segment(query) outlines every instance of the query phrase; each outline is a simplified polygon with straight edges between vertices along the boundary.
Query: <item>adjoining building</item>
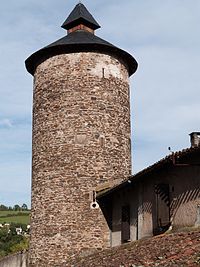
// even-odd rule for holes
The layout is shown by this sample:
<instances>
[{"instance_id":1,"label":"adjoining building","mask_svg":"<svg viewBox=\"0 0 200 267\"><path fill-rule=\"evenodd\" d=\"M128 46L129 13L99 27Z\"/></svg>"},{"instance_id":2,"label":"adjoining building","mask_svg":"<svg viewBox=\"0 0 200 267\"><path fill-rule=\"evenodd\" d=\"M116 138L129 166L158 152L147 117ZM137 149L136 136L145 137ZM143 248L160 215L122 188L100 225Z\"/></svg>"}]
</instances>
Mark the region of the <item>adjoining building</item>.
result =
<instances>
[{"instance_id":1,"label":"adjoining building","mask_svg":"<svg viewBox=\"0 0 200 267\"><path fill-rule=\"evenodd\" d=\"M129 177L127 180L112 188L98 193L97 196L98 201L107 220L111 233L111 246L115 246L127 242L162 233L169 229L200 225L200 137L200 133L194 131L191 135L191 147L178 152L173 153L149 167L134 175Z\"/></svg>"}]
</instances>

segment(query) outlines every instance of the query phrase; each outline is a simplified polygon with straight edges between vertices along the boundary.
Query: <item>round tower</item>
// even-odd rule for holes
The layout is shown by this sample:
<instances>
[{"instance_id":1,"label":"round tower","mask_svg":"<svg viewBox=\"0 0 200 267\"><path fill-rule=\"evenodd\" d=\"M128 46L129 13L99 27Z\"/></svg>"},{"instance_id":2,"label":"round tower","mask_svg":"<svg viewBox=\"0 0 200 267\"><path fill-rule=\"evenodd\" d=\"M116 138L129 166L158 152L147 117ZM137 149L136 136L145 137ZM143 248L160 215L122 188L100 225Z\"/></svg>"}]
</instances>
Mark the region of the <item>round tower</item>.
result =
<instances>
[{"instance_id":1,"label":"round tower","mask_svg":"<svg viewBox=\"0 0 200 267\"><path fill-rule=\"evenodd\" d=\"M61 266L71 257L87 255L97 249L101 249L109 246L109 228L102 212L95 200L96 191L110 187L128 177L131 173L130 120L129 85L129 77L137 70L137 63L131 55L94 35L94 31L100 27L82 3L76 6L62 26L68 33L65 37L36 52L26 60L26 68L34 77L33 122L32 167L32 207L31 226L30 267L50 267Z\"/></svg>"}]
</instances>

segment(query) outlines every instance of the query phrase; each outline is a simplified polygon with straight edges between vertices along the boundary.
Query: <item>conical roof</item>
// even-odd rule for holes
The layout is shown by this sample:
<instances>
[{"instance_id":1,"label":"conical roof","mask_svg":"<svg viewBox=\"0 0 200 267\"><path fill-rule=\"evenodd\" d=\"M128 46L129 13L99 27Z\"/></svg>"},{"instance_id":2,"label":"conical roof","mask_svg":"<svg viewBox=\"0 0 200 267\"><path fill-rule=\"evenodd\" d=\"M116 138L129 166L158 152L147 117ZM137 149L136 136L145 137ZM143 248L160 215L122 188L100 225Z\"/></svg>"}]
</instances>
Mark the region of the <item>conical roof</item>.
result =
<instances>
[{"instance_id":1,"label":"conical roof","mask_svg":"<svg viewBox=\"0 0 200 267\"><path fill-rule=\"evenodd\" d=\"M125 51L96 36L92 33L83 29L79 29L68 33L68 35L37 51L27 58L25 62L26 68L28 72L34 75L37 66L49 58L60 54L64 54L84 52L94 52L107 54L117 58L123 62L126 66L130 76L137 70L138 65L134 57ZM76 21L80 19L84 20L84 25L89 27L93 29L100 27L96 21L94 20L92 16L82 4L78 4L71 13L65 22L63 28L70 29L81 23ZM72 24L76 22L78 24ZM86 20L88 24L86 25Z\"/></svg>"},{"instance_id":2,"label":"conical roof","mask_svg":"<svg viewBox=\"0 0 200 267\"><path fill-rule=\"evenodd\" d=\"M76 26L80 24L83 24L89 27L94 30L95 30L101 27L100 26L87 9L82 3L78 3L80 4L77 4L70 14L61 27L67 30Z\"/></svg>"}]
</instances>

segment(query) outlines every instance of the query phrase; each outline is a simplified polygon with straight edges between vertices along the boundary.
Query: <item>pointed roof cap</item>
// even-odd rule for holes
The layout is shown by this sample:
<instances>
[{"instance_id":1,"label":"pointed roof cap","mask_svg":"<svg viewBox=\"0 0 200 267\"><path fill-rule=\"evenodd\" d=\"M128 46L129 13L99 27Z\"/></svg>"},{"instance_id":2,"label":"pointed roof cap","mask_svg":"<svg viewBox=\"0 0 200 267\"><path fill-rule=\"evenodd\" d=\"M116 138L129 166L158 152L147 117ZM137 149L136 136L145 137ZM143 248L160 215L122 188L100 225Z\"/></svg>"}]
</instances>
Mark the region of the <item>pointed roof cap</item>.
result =
<instances>
[{"instance_id":1,"label":"pointed roof cap","mask_svg":"<svg viewBox=\"0 0 200 267\"><path fill-rule=\"evenodd\" d=\"M80 24L83 24L94 30L95 30L101 27L89 12L85 6L82 3L78 3L65 21L61 27L67 30L68 30Z\"/></svg>"}]
</instances>

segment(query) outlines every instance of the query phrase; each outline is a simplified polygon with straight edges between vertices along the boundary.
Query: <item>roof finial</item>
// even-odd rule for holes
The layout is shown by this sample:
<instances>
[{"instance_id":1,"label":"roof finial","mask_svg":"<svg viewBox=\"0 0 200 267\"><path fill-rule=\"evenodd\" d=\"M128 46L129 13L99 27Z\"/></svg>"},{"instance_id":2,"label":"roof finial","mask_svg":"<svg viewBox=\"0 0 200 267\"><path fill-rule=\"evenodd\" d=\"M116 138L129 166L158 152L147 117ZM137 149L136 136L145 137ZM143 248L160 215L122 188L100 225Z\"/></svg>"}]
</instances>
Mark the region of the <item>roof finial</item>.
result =
<instances>
[{"instance_id":1,"label":"roof finial","mask_svg":"<svg viewBox=\"0 0 200 267\"><path fill-rule=\"evenodd\" d=\"M83 27L85 27L84 29L90 30L91 28L91 32L94 33L94 29L95 30L101 27L100 26L86 8L82 3L83 1L81 0L77 0L78 3L72 11L61 27L68 30L69 32L69 33L75 30L83 30Z\"/></svg>"}]
</instances>

